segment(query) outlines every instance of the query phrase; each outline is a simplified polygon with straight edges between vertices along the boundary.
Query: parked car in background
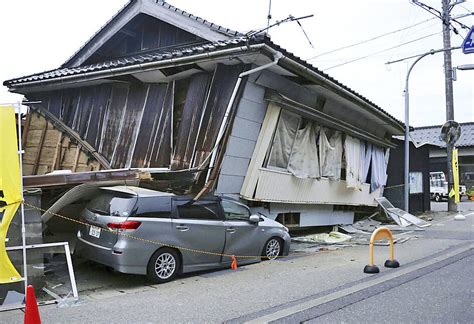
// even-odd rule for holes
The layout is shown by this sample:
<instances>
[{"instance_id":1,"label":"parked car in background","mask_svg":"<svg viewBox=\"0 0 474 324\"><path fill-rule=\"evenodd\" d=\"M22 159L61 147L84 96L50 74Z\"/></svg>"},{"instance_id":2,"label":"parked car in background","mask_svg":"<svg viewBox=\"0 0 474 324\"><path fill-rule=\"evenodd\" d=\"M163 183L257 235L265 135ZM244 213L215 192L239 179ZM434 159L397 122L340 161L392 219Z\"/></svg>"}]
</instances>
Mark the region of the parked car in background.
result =
<instances>
[{"instance_id":1,"label":"parked car in background","mask_svg":"<svg viewBox=\"0 0 474 324\"><path fill-rule=\"evenodd\" d=\"M152 282L159 283L170 281L181 273L231 266L231 254L238 258L239 265L257 262L263 259L272 259L288 254L290 246L290 238L287 228L279 223L260 215L252 215L248 207L236 201L212 196L202 198L195 202L189 197L135 187L116 186L101 189L101 193L81 212L81 218L84 223L78 231L76 253L85 258L108 266L120 272L147 275Z\"/></svg>"}]
</instances>

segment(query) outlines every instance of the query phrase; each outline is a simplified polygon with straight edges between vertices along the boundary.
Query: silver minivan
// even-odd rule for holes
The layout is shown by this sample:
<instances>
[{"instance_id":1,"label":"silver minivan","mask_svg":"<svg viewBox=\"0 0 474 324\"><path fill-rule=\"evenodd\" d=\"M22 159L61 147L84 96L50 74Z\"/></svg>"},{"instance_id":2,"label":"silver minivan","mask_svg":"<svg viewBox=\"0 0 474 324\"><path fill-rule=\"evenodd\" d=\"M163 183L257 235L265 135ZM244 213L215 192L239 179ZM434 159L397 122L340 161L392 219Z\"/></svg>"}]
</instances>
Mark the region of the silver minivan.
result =
<instances>
[{"instance_id":1,"label":"silver minivan","mask_svg":"<svg viewBox=\"0 0 474 324\"><path fill-rule=\"evenodd\" d=\"M204 197L194 203L190 196L181 196L137 187L118 186L101 188L99 195L88 204L81 214L82 224L77 234L76 253L85 258L103 264L123 273L140 274L147 275L150 280L156 283L162 283L174 279L178 274L214 268L229 267L232 261L230 255L235 255L239 265L257 262L263 259L274 259L288 254L290 246L290 238L287 228L279 223L260 215L252 215L248 207L234 200L224 199L214 196Z\"/></svg>"}]
</instances>

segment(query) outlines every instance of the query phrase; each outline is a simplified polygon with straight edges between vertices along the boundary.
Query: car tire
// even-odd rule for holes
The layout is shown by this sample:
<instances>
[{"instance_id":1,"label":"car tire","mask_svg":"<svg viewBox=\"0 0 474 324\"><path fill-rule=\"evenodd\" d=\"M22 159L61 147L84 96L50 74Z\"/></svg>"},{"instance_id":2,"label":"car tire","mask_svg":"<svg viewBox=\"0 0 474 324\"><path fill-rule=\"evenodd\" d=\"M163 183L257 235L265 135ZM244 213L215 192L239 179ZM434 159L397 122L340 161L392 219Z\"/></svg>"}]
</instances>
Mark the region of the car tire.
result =
<instances>
[{"instance_id":1,"label":"car tire","mask_svg":"<svg viewBox=\"0 0 474 324\"><path fill-rule=\"evenodd\" d=\"M440 202L441 200L441 196L439 194L435 194L434 200L437 202Z\"/></svg>"},{"instance_id":2,"label":"car tire","mask_svg":"<svg viewBox=\"0 0 474 324\"><path fill-rule=\"evenodd\" d=\"M277 237L271 237L265 244L262 251L262 260L274 260L279 257L282 253L283 249L283 244L281 239Z\"/></svg>"},{"instance_id":3,"label":"car tire","mask_svg":"<svg viewBox=\"0 0 474 324\"><path fill-rule=\"evenodd\" d=\"M147 275L148 279L154 283L163 283L171 281L179 274L181 267L181 261L179 256L176 250L169 248L163 248L156 251L152 256L149 261L147 268Z\"/></svg>"}]
</instances>

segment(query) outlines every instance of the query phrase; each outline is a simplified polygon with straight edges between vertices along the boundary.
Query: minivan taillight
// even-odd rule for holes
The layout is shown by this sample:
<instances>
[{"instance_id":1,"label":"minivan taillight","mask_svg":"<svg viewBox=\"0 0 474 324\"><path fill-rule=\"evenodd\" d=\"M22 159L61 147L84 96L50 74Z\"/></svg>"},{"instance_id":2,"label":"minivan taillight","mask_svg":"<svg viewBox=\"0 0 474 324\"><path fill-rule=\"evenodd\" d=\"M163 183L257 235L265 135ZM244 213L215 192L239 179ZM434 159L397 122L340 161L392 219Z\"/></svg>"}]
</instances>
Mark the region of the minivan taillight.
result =
<instances>
[{"instance_id":1,"label":"minivan taillight","mask_svg":"<svg viewBox=\"0 0 474 324\"><path fill-rule=\"evenodd\" d=\"M141 224L141 222L137 221L123 221L125 222L120 222L108 223L107 226L111 229L134 230L138 228Z\"/></svg>"}]
</instances>

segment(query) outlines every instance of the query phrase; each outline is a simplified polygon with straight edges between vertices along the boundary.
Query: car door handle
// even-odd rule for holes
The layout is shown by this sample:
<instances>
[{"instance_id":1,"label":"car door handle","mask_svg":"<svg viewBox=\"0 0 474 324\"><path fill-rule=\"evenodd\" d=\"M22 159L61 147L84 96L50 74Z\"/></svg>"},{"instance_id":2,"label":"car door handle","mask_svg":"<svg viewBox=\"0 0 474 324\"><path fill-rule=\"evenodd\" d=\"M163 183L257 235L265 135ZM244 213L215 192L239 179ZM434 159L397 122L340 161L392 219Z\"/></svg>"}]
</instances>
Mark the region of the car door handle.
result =
<instances>
[{"instance_id":1,"label":"car door handle","mask_svg":"<svg viewBox=\"0 0 474 324\"><path fill-rule=\"evenodd\" d=\"M232 227L228 228L225 230L230 233L235 233L236 231L236 229Z\"/></svg>"},{"instance_id":2,"label":"car door handle","mask_svg":"<svg viewBox=\"0 0 474 324\"><path fill-rule=\"evenodd\" d=\"M176 229L177 229L184 232L184 231L188 231L189 229L190 228L184 225L178 225L177 227L176 225Z\"/></svg>"}]
</instances>

